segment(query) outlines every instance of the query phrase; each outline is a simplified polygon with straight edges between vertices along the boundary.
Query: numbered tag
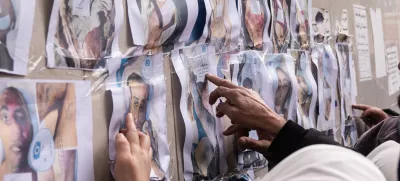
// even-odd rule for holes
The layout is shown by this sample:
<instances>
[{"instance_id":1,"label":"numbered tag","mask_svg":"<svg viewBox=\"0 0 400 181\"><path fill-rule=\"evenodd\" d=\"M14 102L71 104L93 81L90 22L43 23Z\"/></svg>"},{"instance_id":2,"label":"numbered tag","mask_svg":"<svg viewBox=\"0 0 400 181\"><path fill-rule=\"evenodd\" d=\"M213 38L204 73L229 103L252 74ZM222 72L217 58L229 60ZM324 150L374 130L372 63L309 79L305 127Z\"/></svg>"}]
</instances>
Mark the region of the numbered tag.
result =
<instances>
[{"instance_id":1,"label":"numbered tag","mask_svg":"<svg viewBox=\"0 0 400 181\"><path fill-rule=\"evenodd\" d=\"M54 162L55 156L55 148L54 143L53 136L49 129L41 129L35 136L31 143L29 150L28 158L28 162L30 166L33 170L41 172L46 171L51 168Z\"/></svg>"},{"instance_id":2,"label":"numbered tag","mask_svg":"<svg viewBox=\"0 0 400 181\"><path fill-rule=\"evenodd\" d=\"M142 68L142 75L145 80L150 80L152 76L152 69L153 65L152 67L152 62L150 58L151 57L147 57L144 62Z\"/></svg>"},{"instance_id":3,"label":"numbered tag","mask_svg":"<svg viewBox=\"0 0 400 181\"><path fill-rule=\"evenodd\" d=\"M72 13L73 15L82 16L86 16L86 17L90 16L90 8L91 0L73 0Z\"/></svg>"},{"instance_id":4,"label":"numbered tag","mask_svg":"<svg viewBox=\"0 0 400 181\"><path fill-rule=\"evenodd\" d=\"M258 0L255 0L251 1L251 10L252 14L261 15L261 6L259 1Z\"/></svg>"}]
</instances>

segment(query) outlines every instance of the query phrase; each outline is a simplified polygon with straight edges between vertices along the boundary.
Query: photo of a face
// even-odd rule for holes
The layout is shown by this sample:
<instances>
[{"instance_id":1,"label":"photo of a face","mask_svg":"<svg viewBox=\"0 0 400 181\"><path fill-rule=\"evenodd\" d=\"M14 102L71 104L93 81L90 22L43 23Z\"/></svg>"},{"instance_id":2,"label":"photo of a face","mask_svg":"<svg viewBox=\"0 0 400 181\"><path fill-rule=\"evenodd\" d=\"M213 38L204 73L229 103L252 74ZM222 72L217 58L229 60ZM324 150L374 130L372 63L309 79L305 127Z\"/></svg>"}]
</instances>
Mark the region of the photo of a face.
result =
<instances>
[{"instance_id":1,"label":"photo of a face","mask_svg":"<svg viewBox=\"0 0 400 181\"><path fill-rule=\"evenodd\" d=\"M0 95L0 138L2 141L0 148L4 150L5 154L5 159L1 161L0 168L0 178L17 176L13 174L30 173L32 180L42 181L43 180L52 180L61 179L67 181L73 181L76 175L75 167L76 151L78 146L76 122L76 106L75 85L71 83L33 83L34 90L29 89L29 87L17 86L18 88L11 86L4 89ZM54 150L49 152L44 151L47 144L42 148L43 154L55 153L54 155L55 159L50 168L40 172L36 172L36 165L28 164L30 146L34 143L35 131L37 129L42 130L46 129L53 136L49 138L54 140ZM27 102L28 98L27 96L36 91L36 98L29 97L29 100L36 100L37 110L31 106L32 102ZM37 114L39 121L35 120Z\"/></svg>"},{"instance_id":2,"label":"photo of a face","mask_svg":"<svg viewBox=\"0 0 400 181\"><path fill-rule=\"evenodd\" d=\"M10 42L10 40L6 40L12 37L8 36L11 31L15 29L15 24L17 20L17 12L18 14L16 7L18 2L17 1L19 0L1 0L0 3L0 56L0 69L4 69L6 70L13 71L14 69L14 61L11 56L7 48L7 42Z\"/></svg>"},{"instance_id":3,"label":"photo of a face","mask_svg":"<svg viewBox=\"0 0 400 181\"><path fill-rule=\"evenodd\" d=\"M292 35L291 41L292 39L291 45L293 49L299 49L306 50L310 47L310 43L309 41L310 37L309 20L308 16L309 12L309 1L307 0L295 0L296 6L295 24L291 27Z\"/></svg>"},{"instance_id":4,"label":"photo of a face","mask_svg":"<svg viewBox=\"0 0 400 181\"><path fill-rule=\"evenodd\" d=\"M17 89L13 87L8 87L0 93L0 138L3 144L2 148L4 151L5 159L1 161L0 168L0 178L2 178L7 174L14 173L31 172L32 170L27 163L27 158L29 150L29 146L32 139L33 129L32 127L30 114L28 109L27 104L21 92Z\"/></svg>"},{"instance_id":5,"label":"photo of a face","mask_svg":"<svg viewBox=\"0 0 400 181\"><path fill-rule=\"evenodd\" d=\"M272 12L273 16L272 29L272 40L274 49L273 53L281 53L286 52L286 51L288 47L290 35L289 37L289 16L290 12L291 0L272 0Z\"/></svg>"},{"instance_id":6,"label":"photo of a face","mask_svg":"<svg viewBox=\"0 0 400 181\"><path fill-rule=\"evenodd\" d=\"M67 67L85 69L92 69L104 67L105 59L111 55L112 47L115 35L116 35L115 29L116 29L114 20L116 15L115 2L112 0L83 0L81 4L78 4L72 0L60 0L60 4L55 34L49 36L54 36L54 42L49 42L54 44L54 52L54 58L55 66L60 67Z\"/></svg>"},{"instance_id":7,"label":"photo of a face","mask_svg":"<svg viewBox=\"0 0 400 181\"><path fill-rule=\"evenodd\" d=\"M243 27L244 29L244 34L247 46L253 47L259 49L261 49L263 45L263 39L264 29L267 25L268 16L270 16L268 12L266 12L266 6L264 1L262 0L243 0L242 9L242 21L244 25Z\"/></svg>"},{"instance_id":8,"label":"photo of a face","mask_svg":"<svg viewBox=\"0 0 400 181\"><path fill-rule=\"evenodd\" d=\"M141 131L149 136L151 141L151 147L153 151L153 158L151 163L151 167L154 172L157 176L157 180L162 180L165 176L165 174L161 167L158 154L158 144L157 133L156 129L153 125L152 121L146 118L148 106L148 102L150 90L150 85L144 81L141 75L133 73L128 76L127 81L127 85L129 89L130 96L129 105L129 113L132 113L134 121L135 121L136 129Z\"/></svg>"}]
</instances>

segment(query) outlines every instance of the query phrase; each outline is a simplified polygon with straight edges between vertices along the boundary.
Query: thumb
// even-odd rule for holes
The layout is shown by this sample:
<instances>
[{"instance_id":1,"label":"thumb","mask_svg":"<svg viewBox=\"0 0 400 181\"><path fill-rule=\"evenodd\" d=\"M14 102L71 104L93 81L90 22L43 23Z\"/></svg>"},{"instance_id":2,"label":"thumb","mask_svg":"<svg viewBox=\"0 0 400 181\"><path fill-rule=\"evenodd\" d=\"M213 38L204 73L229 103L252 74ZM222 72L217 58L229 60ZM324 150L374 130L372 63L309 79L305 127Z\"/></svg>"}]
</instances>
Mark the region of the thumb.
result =
<instances>
[{"instance_id":1,"label":"thumb","mask_svg":"<svg viewBox=\"0 0 400 181\"><path fill-rule=\"evenodd\" d=\"M257 140L247 137L240 137L238 141L239 149L243 150L248 149L262 153L266 153L271 143L270 141L264 140Z\"/></svg>"},{"instance_id":2,"label":"thumb","mask_svg":"<svg viewBox=\"0 0 400 181\"><path fill-rule=\"evenodd\" d=\"M115 145L116 147L117 157L117 161L120 157L120 159L125 159L131 156L130 144L127 139L122 133L118 133L116 137Z\"/></svg>"}]
</instances>

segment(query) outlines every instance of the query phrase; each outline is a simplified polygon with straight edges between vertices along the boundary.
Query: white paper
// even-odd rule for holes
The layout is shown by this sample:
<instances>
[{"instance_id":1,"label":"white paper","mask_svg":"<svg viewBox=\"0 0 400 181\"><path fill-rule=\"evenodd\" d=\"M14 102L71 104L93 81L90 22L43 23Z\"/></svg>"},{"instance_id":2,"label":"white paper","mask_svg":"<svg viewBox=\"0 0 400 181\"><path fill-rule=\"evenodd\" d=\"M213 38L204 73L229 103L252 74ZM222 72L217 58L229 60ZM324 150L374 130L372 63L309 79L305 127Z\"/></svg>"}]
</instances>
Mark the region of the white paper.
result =
<instances>
[{"instance_id":1,"label":"white paper","mask_svg":"<svg viewBox=\"0 0 400 181\"><path fill-rule=\"evenodd\" d=\"M388 93L390 97L392 95L399 91L400 83L400 77L398 68L399 60L398 48L397 46L393 46L386 49L386 56L388 76Z\"/></svg>"},{"instance_id":2,"label":"white paper","mask_svg":"<svg viewBox=\"0 0 400 181\"><path fill-rule=\"evenodd\" d=\"M290 24L291 34L291 48L294 49L308 50L310 47L310 32L311 34L310 25L310 20L309 18L312 10L311 7L311 0L295 0L291 2L294 3L292 7L294 7L294 10L290 10L295 13L290 17L295 19L296 20L291 20L291 26Z\"/></svg>"},{"instance_id":3,"label":"white paper","mask_svg":"<svg viewBox=\"0 0 400 181\"><path fill-rule=\"evenodd\" d=\"M25 178L21 180L28 180L30 174L33 180L61 180L64 178L74 178L79 181L94 180L93 150L92 109L92 101L91 96L87 96L91 86L90 81L61 81L0 79L0 102L2 109L1 117L7 119L0 122L0 128L2 144L0 147L7 148L4 161L1 163L7 165L14 165L14 169L8 169L8 167L1 167L0 172L0 180L12 180L18 178ZM8 150L17 140L20 152L12 154ZM17 106L21 109L12 109ZM6 117L7 113L10 117ZM17 139L12 141L9 139Z\"/></svg>"},{"instance_id":4,"label":"white paper","mask_svg":"<svg viewBox=\"0 0 400 181\"><path fill-rule=\"evenodd\" d=\"M47 66L51 68L67 68L88 70L99 69L104 69L108 58L114 58L120 55L118 43L119 34L123 21L123 9L122 0L92 0L90 5L89 14L86 13L87 7L82 8L83 13L76 13L80 9L74 7L74 3L80 0L69 1L59 0L55 0L53 4L46 44L47 62ZM86 0L81 3L87 3Z\"/></svg>"},{"instance_id":5,"label":"white paper","mask_svg":"<svg viewBox=\"0 0 400 181\"><path fill-rule=\"evenodd\" d=\"M371 69L370 51L369 48L369 40L367 14L365 7L357 5L354 5L354 16L356 40L356 45L358 57L359 73L359 77L360 81L363 81L372 80Z\"/></svg>"},{"instance_id":6,"label":"white paper","mask_svg":"<svg viewBox=\"0 0 400 181\"><path fill-rule=\"evenodd\" d=\"M322 43L328 41L331 35L331 28L329 12L328 10L320 8L312 8L311 25L311 41L313 44Z\"/></svg>"},{"instance_id":7,"label":"white paper","mask_svg":"<svg viewBox=\"0 0 400 181\"><path fill-rule=\"evenodd\" d=\"M338 34L341 34L350 35L349 32L348 14L348 10L346 9L344 9L342 10L341 19L339 23L337 20L336 25Z\"/></svg>"},{"instance_id":8,"label":"white paper","mask_svg":"<svg viewBox=\"0 0 400 181\"><path fill-rule=\"evenodd\" d=\"M381 9L377 8L375 12L375 10L371 8L370 10L370 14L372 27L374 41L375 59L375 65L376 77L378 78L386 76L386 69L385 52L385 48L383 31L382 16Z\"/></svg>"},{"instance_id":9,"label":"white paper","mask_svg":"<svg viewBox=\"0 0 400 181\"><path fill-rule=\"evenodd\" d=\"M109 132L109 154L110 160L115 161L116 157L115 139L120 129L125 127L125 119L128 113L132 113L135 121L137 120L136 125L137 129L149 135L151 142L151 148L153 149L151 175L152 180L169 180L169 171L170 161L169 144L167 138L166 105L166 92L164 72L163 60L162 53L150 56L141 56L113 62L120 65L119 69L107 79L107 89L112 91L113 111L110 123ZM114 164L109 165L114 175Z\"/></svg>"},{"instance_id":10,"label":"white paper","mask_svg":"<svg viewBox=\"0 0 400 181\"><path fill-rule=\"evenodd\" d=\"M30 1L14 0L8 3L4 2L0 8L5 12L7 8L8 14L4 13L0 19L0 31L3 33L0 33L0 72L21 75L27 75L28 71L27 71L29 59L31 37L34 20L35 8L36 1L34 0Z\"/></svg>"}]
</instances>

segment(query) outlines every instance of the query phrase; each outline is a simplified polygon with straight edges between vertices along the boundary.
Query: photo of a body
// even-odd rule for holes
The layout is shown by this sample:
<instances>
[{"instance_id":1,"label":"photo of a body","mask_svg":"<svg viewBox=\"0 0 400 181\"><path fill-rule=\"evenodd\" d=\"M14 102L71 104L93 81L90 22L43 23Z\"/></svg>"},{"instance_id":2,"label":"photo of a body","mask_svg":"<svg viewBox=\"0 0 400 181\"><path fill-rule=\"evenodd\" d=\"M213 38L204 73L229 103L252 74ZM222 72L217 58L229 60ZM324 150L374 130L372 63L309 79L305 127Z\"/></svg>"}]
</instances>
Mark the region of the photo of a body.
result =
<instances>
[{"instance_id":1,"label":"photo of a body","mask_svg":"<svg viewBox=\"0 0 400 181\"><path fill-rule=\"evenodd\" d=\"M291 48L296 49L308 50L310 46L310 32L309 11L309 0L295 0L296 13L295 18L294 24L292 25L291 26L292 35L291 40Z\"/></svg>"},{"instance_id":2,"label":"photo of a body","mask_svg":"<svg viewBox=\"0 0 400 181\"><path fill-rule=\"evenodd\" d=\"M210 0L212 11L209 30L210 32L210 42L212 42L217 50L224 50L229 49L232 37L231 38L232 27L232 23L229 16L229 5L230 1L226 0Z\"/></svg>"},{"instance_id":3,"label":"photo of a body","mask_svg":"<svg viewBox=\"0 0 400 181\"><path fill-rule=\"evenodd\" d=\"M308 58L307 52L303 51L291 51L292 55L295 59L295 65L296 69L295 70L297 79L298 87L298 110L299 114L298 120L301 120L301 123L304 127L309 128L314 126L315 116L313 113L315 109L316 100L317 96L317 86L313 76L311 72L311 62Z\"/></svg>"},{"instance_id":4,"label":"photo of a body","mask_svg":"<svg viewBox=\"0 0 400 181\"><path fill-rule=\"evenodd\" d=\"M288 114L290 110L290 105L289 107L293 87L286 65L284 62L276 62L275 73L277 80L276 80L277 85L275 93L274 106L274 108L275 112L281 115L286 118L288 118Z\"/></svg>"},{"instance_id":5,"label":"photo of a body","mask_svg":"<svg viewBox=\"0 0 400 181\"><path fill-rule=\"evenodd\" d=\"M54 36L54 42L47 42L53 44L55 49L47 51L54 51L53 63L58 67L68 67L86 69L92 69L104 67L105 59L111 55L113 43L116 34L115 19L116 14L115 1L111 0L86 0L82 3L90 3L82 9L77 9L76 4L71 0L60 0L60 5L57 20L56 30L54 35L48 35L50 36ZM50 26L54 26L51 23Z\"/></svg>"},{"instance_id":6,"label":"photo of a body","mask_svg":"<svg viewBox=\"0 0 400 181\"><path fill-rule=\"evenodd\" d=\"M208 180L216 177L220 174L219 157L219 145L216 130L216 119L214 116L212 106L208 102L210 92L208 83L205 79L205 74L208 70L209 66L208 59L208 54L206 54L208 48L202 46L181 51L181 55L185 56L184 60L187 68L187 75L188 79L186 92L187 102L187 111L192 125L193 135L191 157L193 168L193 179L204 179Z\"/></svg>"},{"instance_id":7,"label":"photo of a body","mask_svg":"<svg viewBox=\"0 0 400 181\"><path fill-rule=\"evenodd\" d=\"M337 44L338 52L338 56L341 69L340 72L340 79L341 93L344 110L344 118L347 119L351 119L352 115L352 102L353 98L351 94L352 94L352 89L351 85L352 79L351 81L350 62L350 50L348 45L346 44Z\"/></svg>"},{"instance_id":8,"label":"photo of a body","mask_svg":"<svg viewBox=\"0 0 400 181\"><path fill-rule=\"evenodd\" d=\"M259 49L263 48L264 33L264 29L270 25L266 24L268 23L269 17L270 15L268 11L266 11L266 5L264 0L243 0L242 3L242 22L243 30L245 41L247 46L252 47Z\"/></svg>"},{"instance_id":9,"label":"photo of a body","mask_svg":"<svg viewBox=\"0 0 400 181\"><path fill-rule=\"evenodd\" d=\"M273 52L276 53L286 53L286 51L289 45L290 36L290 32L289 25L290 24L289 19L291 3L291 0L271 0L272 12L273 17L272 18L273 22L272 23L272 32Z\"/></svg>"}]
</instances>

